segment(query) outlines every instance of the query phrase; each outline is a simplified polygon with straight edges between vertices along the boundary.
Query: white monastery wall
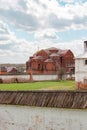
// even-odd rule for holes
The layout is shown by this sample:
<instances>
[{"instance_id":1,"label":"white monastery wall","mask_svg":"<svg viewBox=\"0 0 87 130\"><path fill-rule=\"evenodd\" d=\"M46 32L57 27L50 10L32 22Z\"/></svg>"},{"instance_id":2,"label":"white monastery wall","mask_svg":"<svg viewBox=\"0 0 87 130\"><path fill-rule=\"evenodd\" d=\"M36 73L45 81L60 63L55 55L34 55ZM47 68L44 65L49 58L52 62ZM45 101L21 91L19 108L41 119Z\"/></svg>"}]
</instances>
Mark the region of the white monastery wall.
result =
<instances>
[{"instance_id":1,"label":"white monastery wall","mask_svg":"<svg viewBox=\"0 0 87 130\"><path fill-rule=\"evenodd\" d=\"M33 75L33 80L37 81L48 80L58 80L58 75Z\"/></svg>"},{"instance_id":2,"label":"white monastery wall","mask_svg":"<svg viewBox=\"0 0 87 130\"><path fill-rule=\"evenodd\" d=\"M29 79L30 77L30 75L0 75L0 79L1 77L4 81L4 79L16 78L20 79L21 78Z\"/></svg>"},{"instance_id":3,"label":"white monastery wall","mask_svg":"<svg viewBox=\"0 0 87 130\"><path fill-rule=\"evenodd\" d=\"M39 81L52 80L58 80L58 75L32 75L34 81ZM4 79L3 80L7 79L16 78L21 79L21 78L29 80L30 79L30 75L0 75L0 78Z\"/></svg>"},{"instance_id":4,"label":"white monastery wall","mask_svg":"<svg viewBox=\"0 0 87 130\"><path fill-rule=\"evenodd\" d=\"M87 72L87 65L85 65L85 58L84 60L82 59L76 59L75 64L76 73L78 71L83 72Z\"/></svg>"},{"instance_id":5,"label":"white monastery wall","mask_svg":"<svg viewBox=\"0 0 87 130\"><path fill-rule=\"evenodd\" d=\"M85 65L85 61L82 59L76 59L75 64L75 78L77 82L80 81L82 81L83 82L86 77L87 79L87 65Z\"/></svg>"},{"instance_id":6,"label":"white monastery wall","mask_svg":"<svg viewBox=\"0 0 87 130\"><path fill-rule=\"evenodd\" d=\"M54 75L32 75L33 79L33 81L44 81L49 80L47 81L52 80L58 80L58 75L56 74ZM14 78L15 80L15 78L20 79L24 79L29 80L30 79L30 75L0 75L0 78L3 80L7 79L6 80ZM70 78L70 75L69 74L65 75L61 78L64 80L67 80L65 79ZM73 74L72 77L73 78L76 76Z\"/></svg>"}]
</instances>

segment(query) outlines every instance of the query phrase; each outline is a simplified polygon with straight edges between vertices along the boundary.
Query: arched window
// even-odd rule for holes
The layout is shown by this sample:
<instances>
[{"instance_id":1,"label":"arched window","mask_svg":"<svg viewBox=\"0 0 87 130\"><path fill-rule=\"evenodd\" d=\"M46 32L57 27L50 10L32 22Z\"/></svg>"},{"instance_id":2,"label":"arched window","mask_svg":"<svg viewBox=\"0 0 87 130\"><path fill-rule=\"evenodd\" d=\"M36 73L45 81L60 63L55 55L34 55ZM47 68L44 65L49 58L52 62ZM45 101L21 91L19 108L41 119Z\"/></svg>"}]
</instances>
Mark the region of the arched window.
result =
<instances>
[{"instance_id":1,"label":"arched window","mask_svg":"<svg viewBox=\"0 0 87 130\"><path fill-rule=\"evenodd\" d=\"M38 69L39 71L41 67L39 63L38 65Z\"/></svg>"}]
</instances>

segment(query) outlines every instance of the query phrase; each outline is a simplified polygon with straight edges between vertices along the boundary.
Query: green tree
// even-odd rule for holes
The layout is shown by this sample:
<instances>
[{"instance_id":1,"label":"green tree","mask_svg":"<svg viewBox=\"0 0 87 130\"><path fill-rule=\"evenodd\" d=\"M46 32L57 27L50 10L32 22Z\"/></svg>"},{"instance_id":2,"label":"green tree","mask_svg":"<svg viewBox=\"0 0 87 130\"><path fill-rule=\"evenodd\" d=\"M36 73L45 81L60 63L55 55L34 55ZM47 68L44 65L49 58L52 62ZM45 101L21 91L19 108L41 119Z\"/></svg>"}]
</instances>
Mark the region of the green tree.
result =
<instances>
[{"instance_id":1,"label":"green tree","mask_svg":"<svg viewBox=\"0 0 87 130\"><path fill-rule=\"evenodd\" d=\"M64 75L65 75L66 71L65 68L60 68L58 72L58 77L61 81L62 80Z\"/></svg>"}]
</instances>

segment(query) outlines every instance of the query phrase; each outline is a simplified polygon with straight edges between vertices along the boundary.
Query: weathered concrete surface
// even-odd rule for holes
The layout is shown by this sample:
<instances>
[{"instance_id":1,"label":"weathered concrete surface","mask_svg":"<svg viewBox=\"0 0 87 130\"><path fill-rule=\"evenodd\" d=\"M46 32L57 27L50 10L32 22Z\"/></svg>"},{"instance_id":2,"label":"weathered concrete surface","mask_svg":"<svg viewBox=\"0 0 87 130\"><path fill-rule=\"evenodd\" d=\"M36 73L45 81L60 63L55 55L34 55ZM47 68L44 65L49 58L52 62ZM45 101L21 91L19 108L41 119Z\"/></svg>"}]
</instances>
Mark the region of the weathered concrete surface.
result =
<instances>
[{"instance_id":1,"label":"weathered concrete surface","mask_svg":"<svg viewBox=\"0 0 87 130\"><path fill-rule=\"evenodd\" d=\"M35 107L24 106L12 105L0 105L0 130L87 130L87 110L73 109L61 109L57 108Z\"/></svg>"}]
</instances>

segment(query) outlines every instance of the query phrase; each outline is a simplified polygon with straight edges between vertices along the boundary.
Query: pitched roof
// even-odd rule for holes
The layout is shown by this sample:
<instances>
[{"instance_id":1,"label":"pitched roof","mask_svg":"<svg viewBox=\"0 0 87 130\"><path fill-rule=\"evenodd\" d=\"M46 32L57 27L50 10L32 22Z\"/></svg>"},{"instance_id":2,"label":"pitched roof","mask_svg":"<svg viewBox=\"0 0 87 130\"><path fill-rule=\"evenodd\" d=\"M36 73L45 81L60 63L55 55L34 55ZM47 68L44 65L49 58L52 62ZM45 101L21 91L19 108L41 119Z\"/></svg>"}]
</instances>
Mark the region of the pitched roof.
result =
<instances>
[{"instance_id":1,"label":"pitched roof","mask_svg":"<svg viewBox=\"0 0 87 130\"><path fill-rule=\"evenodd\" d=\"M59 56L59 54L57 53L53 53L49 56L52 57Z\"/></svg>"},{"instance_id":2,"label":"pitched roof","mask_svg":"<svg viewBox=\"0 0 87 130\"><path fill-rule=\"evenodd\" d=\"M77 56L76 59L87 59L87 52L85 53L84 53L80 55Z\"/></svg>"},{"instance_id":3,"label":"pitched roof","mask_svg":"<svg viewBox=\"0 0 87 130\"><path fill-rule=\"evenodd\" d=\"M39 52L44 51L48 56L50 54L49 50L43 49L39 51L38 51L32 55L34 56L32 57L35 57Z\"/></svg>"},{"instance_id":4,"label":"pitched roof","mask_svg":"<svg viewBox=\"0 0 87 130\"><path fill-rule=\"evenodd\" d=\"M51 59L47 59L43 62L55 62Z\"/></svg>"},{"instance_id":5,"label":"pitched roof","mask_svg":"<svg viewBox=\"0 0 87 130\"><path fill-rule=\"evenodd\" d=\"M47 53L48 55L52 55L51 54L56 56L61 55L67 54L66 53L70 50L68 49L64 50L58 49L54 47L50 47L52 48L44 49L43 49L35 53L33 56L34 57L41 51L43 51ZM52 50L56 52L51 52Z\"/></svg>"},{"instance_id":6,"label":"pitched roof","mask_svg":"<svg viewBox=\"0 0 87 130\"><path fill-rule=\"evenodd\" d=\"M50 54L50 51L46 49L44 51L48 54Z\"/></svg>"},{"instance_id":7,"label":"pitched roof","mask_svg":"<svg viewBox=\"0 0 87 130\"><path fill-rule=\"evenodd\" d=\"M82 109L87 109L87 91L68 91L70 90L66 91L42 91L38 90L40 91L0 91L0 104L19 105L33 106L44 107L48 107L61 108Z\"/></svg>"},{"instance_id":8,"label":"pitched roof","mask_svg":"<svg viewBox=\"0 0 87 130\"><path fill-rule=\"evenodd\" d=\"M31 59L35 59L40 60L38 59L42 60L45 58L42 56L36 56Z\"/></svg>"},{"instance_id":9,"label":"pitched roof","mask_svg":"<svg viewBox=\"0 0 87 130\"><path fill-rule=\"evenodd\" d=\"M67 49L65 50L59 50L58 54L63 55L64 55L70 50Z\"/></svg>"},{"instance_id":10,"label":"pitched roof","mask_svg":"<svg viewBox=\"0 0 87 130\"><path fill-rule=\"evenodd\" d=\"M15 67L7 67L7 72L13 71L11 70L13 69L17 70L17 68Z\"/></svg>"}]
</instances>

